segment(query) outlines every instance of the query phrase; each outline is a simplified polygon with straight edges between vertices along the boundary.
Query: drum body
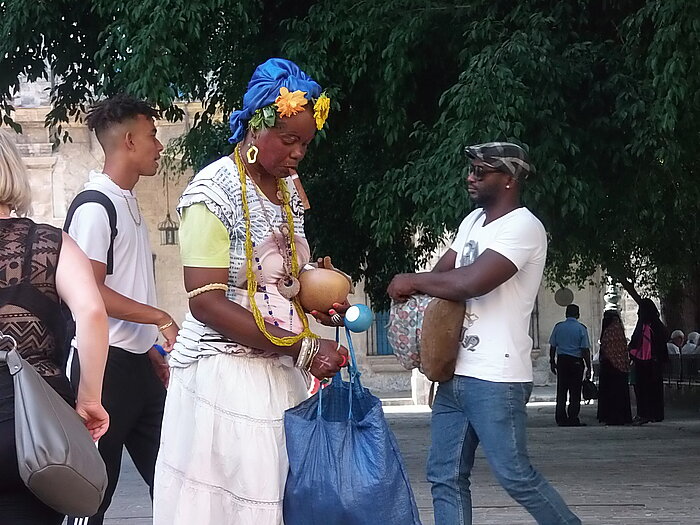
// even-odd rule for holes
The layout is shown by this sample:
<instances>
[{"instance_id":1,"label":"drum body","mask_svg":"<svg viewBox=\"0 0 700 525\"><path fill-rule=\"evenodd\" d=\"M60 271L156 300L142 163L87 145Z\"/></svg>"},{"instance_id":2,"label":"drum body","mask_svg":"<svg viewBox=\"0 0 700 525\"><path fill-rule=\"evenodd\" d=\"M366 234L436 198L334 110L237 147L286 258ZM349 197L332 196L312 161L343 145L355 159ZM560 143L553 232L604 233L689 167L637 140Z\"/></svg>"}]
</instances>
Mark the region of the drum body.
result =
<instances>
[{"instance_id":1,"label":"drum body","mask_svg":"<svg viewBox=\"0 0 700 525\"><path fill-rule=\"evenodd\" d=\"M417 367L432 381L443 382L451 379L454 374L460 343L460 338L465 312L465 302L456 302L424 295L416 295L402 303L392 302L387 333L389 343L403 367L410 370Z\"/></svg>"}]
</instances>

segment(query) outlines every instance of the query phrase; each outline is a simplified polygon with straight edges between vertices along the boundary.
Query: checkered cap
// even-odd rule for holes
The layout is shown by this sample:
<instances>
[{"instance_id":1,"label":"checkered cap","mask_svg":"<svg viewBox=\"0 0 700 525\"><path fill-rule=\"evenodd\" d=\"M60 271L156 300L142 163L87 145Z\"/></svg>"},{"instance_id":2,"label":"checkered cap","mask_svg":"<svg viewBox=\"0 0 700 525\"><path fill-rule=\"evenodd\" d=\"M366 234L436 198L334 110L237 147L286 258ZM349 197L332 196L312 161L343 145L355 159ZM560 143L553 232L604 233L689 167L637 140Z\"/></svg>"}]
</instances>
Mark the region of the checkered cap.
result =
<instances>
[{"instance_id":1,"label":"checkered cap","mask_svg":"<svg viewBox=\"0 0 700 525\"><path fill-rule=\"evenodd\" d=\"M513 143L501 142L492 142L465 147L465 154L470 160L477 159L492 168L500 170L510 174L516 179L527 178L531 173L535 173L534 166L530 163L529 158L525 150L519 146Z\"/></svg>"}]
</instances>

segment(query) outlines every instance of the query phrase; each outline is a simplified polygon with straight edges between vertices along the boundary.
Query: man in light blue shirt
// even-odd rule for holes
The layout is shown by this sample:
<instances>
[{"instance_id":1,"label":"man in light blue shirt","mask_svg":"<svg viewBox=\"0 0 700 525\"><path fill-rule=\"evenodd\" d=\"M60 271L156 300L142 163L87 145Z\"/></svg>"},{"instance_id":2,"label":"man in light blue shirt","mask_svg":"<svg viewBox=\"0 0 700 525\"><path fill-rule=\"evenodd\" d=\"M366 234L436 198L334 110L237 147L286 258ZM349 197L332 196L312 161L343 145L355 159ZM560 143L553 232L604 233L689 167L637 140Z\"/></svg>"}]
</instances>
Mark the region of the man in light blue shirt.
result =
<instances>
[{"instance_id":1,"label":"man in light blue shirt","mask_svg":"<svg viewBox=\"0 0 700 525\"><path fill-rule=\"evenodd\" d=\"M591 366L590 347L587 329L578 319L580 314L577 304L569 304L566 309L566 320L556 324L550 337L550 363L552 371L557 377L557 389L555 418L558 426L586 426L579 419L581 392L585 367L585 379L591 379ZM568 395L569 402L567 410L566 404Z\"/></svg>"}]
</instances>

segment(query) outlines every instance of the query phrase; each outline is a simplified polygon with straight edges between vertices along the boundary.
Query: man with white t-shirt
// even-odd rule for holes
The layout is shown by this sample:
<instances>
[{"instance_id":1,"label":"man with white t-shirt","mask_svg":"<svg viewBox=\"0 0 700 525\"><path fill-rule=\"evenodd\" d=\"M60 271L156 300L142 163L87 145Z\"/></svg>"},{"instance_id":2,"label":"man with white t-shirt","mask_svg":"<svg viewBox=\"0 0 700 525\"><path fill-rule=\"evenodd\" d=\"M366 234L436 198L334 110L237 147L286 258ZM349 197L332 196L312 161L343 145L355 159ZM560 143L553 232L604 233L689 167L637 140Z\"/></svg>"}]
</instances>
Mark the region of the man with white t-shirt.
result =
<instances>
[{"instance_id":1,"label":"man with white t-shirt","mask_svg":"<svg viewBox=\"0 0 700 525\"><path fill-rule=\"evenodd\" d=\"M466 301L466 310L462 340L454 377L440 384L434 401L431 427L432 443L428 461L428 478L431 483L436 525L472 524L472 506L469 480L477 446L481 443L486 457L496 477L507 492L530 512L539 524L581 524L556 491L531 465L526 448L526 404L532 389L531 339L528 334L530 317L541 281L547 250L546 232L538 219L519 203L522 182L533 170L525 150L513 143L487 143L464 148L471 165L467 180L470 197L479 207L464 219L453 243L431 272L396 275L387 291L394 301L406 300L410 295L420 293L455 301Z\"/></svg>"},{"instance_id":2,"label":"man with white t-shirt","mask_svg":"<svg viewBox=\"0 0 700 525\"><path fill-rule=\"evenodd\" d=\"M156 137L154 121L157 112L144 102L126 95L118 95L95 105L87 115L88 129L94 130L106 156L103 172L91 172L83 193L91 190L105 196L79 205L67 219L67 231L89 257L109 318L109 352L103 387L103 403L111 419L110 430L99 440L98 447L107 468L108 484L104 500L97 514L89 518L70 518L68 523L97 525L102 524L118 481L123 446L127 449L139 472L153 494L154 467L159 447L161 426L169 369L163 357L154 346L160 332L165 340L165 350L172 349L179 328L170 315L156 307L155 285L152 256L146 223L132 190L141 176L155 176L162 145ZM116 237L110 222L110 214L116 215Z\"/></svg>"}]
</instances>

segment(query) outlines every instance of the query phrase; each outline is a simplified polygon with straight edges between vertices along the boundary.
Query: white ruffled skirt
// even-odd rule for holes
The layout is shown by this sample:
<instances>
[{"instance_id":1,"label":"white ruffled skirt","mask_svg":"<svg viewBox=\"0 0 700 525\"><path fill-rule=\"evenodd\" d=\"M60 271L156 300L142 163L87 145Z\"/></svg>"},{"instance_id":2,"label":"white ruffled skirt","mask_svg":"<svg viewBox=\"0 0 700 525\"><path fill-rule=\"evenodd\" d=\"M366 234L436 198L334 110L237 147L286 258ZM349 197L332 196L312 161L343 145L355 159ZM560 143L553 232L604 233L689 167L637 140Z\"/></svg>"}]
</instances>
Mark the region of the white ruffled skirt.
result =
<instances>
[{"instance_id":1,"label":"white ruffled skirt","mask_svg":"<svg viewBox=\"0 0 700 525\"><path fill-rule=\"evenodd\" d=\"M172 368L163 421L160 449L156 465L154 499L154 525L279 525L283 523L282 503L288 467L283 420L284 411L307 399L307 383L301 371L290 366L291 358L265 358L221 353L203 358L184 368Z\"/></svg>"}]
</instances>

